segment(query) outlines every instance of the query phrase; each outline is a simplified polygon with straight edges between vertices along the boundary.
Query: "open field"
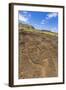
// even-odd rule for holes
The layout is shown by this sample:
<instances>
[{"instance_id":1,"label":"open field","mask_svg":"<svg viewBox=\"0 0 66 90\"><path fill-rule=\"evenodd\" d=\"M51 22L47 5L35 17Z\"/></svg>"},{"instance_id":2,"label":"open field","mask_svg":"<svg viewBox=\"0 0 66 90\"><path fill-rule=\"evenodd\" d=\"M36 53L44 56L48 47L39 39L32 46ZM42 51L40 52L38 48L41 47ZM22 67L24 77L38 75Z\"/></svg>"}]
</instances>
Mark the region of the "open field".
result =
<instances>
[{"instance_id":1,"label":"open field","mask_svg":"<svg viewBox=\"0 0 66 90\"><path fill-rule=\"evenodd\" d=\"M35 78L50 77L57 77L58 75L58 34L53 32L49 32L45 30L45 31L36 30L34 27L26 25L19 25L19 77L20 79L29 78Z\"/></svg>"}]
</instances>

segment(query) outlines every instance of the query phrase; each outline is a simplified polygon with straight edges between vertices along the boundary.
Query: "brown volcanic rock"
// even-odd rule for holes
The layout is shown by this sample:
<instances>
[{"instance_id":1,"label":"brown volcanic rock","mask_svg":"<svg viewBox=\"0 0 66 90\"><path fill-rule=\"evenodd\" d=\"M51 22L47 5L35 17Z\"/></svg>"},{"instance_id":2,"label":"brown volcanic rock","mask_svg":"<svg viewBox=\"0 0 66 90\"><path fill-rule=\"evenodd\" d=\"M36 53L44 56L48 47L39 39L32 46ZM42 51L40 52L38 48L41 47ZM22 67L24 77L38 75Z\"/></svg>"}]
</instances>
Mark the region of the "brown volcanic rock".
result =
<instances>
[{"instance_id":1,"label":"brown volcanic rock","mask_svg":"<svg viewBox=\"0 0 66 90\"><path fill-rule=\"evenodd\" d=\"M49 77L54 77L58 76L58 37L54 35L47 34L36 32L26 32L20 31L19 34L19 77L20 79L29 78L34 78Z\"/></svg>"}]
</instances>

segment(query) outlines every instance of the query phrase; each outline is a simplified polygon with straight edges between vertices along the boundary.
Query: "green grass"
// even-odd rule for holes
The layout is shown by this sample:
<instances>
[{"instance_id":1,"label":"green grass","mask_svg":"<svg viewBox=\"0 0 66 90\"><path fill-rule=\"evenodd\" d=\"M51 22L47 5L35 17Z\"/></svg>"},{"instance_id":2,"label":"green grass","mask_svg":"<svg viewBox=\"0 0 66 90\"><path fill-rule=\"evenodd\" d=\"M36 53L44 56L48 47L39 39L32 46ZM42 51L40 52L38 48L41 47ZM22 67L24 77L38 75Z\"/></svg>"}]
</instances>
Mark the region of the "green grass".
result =
<instances>
[{"instance_id":1,"label":"green grass","mask_svg":"<svg viewBox=\"0 0 66 90\"><path fill-rule=\"evenodd\" d=\"M37 30L35 29L33 29L29 28L31 29L24 28L23 31L26 32L30 32L34 33L32 32L37 33L45 34L53 36L57 36L57 33L53 32L49 32Z\"/></svg>"},{"instance_id":2,"label":"green grass","mask_svg":"<svg viewBox=\"0 0 66 90\"><path fill-rule=\"evenodd\" d=\"M46 31L42 31L34 28L33 29L31 25L23 24L19 24L20 33L22 29L23 32L26 32L31 33L29 32L42 34L46 35L44 34L52 36L57 36L59 34L55 32L48 31L44 30Z\"/></svg>"}]
</instances>

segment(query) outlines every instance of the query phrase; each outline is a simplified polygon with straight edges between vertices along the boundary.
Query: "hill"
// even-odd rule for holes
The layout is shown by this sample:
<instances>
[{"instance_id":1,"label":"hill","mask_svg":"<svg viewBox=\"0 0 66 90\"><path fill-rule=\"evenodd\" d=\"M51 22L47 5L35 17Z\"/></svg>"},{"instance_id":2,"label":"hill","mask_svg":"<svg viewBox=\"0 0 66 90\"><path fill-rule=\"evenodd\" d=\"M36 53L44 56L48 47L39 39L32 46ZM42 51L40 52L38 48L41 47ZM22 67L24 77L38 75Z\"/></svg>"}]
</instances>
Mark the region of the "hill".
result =
<instances>
[{"instance_id":1,"label":"hill","mask_svg":"<svg viewBox=\"0 0 66 90\"><path fill-rule=\"evenodd\" d=\"M19 23L19 78L23 79L24 78L35 78L50 77L56 77L58 74L58 37L57 33L53 32L46 31L46 30L44 31L36 30L33 26L25 24L21 24L21 26Z\"/></svg>"}]
</instances>

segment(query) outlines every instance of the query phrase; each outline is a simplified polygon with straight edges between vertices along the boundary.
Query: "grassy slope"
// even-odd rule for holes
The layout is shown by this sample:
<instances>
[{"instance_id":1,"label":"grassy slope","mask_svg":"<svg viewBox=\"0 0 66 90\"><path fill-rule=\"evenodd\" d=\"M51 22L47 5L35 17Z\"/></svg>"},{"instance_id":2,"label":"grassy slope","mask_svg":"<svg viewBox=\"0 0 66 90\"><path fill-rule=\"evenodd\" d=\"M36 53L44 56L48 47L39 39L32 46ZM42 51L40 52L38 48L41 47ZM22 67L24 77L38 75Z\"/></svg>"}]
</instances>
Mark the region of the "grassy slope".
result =
<instances>
[{"instance_id":1,"label":"grassy slope","mask_svg":"<svg viewBox=\"0 0 66 90\"><path fill-rule=\"evenodd\" d=\"M56 40L58 40L57 33L50 32L46 32L45 30L45 32L36 30L33 28L25 26L23 27L22 25L22 30L20 27L19 30L19 78L32 78L47 77L52 77L57 76L57 68L58 70L57 66L58 68L57 63L57 54L58 54L57 50L58 46L57 48L58 41Z\"/></svg>"}]
</instances>

